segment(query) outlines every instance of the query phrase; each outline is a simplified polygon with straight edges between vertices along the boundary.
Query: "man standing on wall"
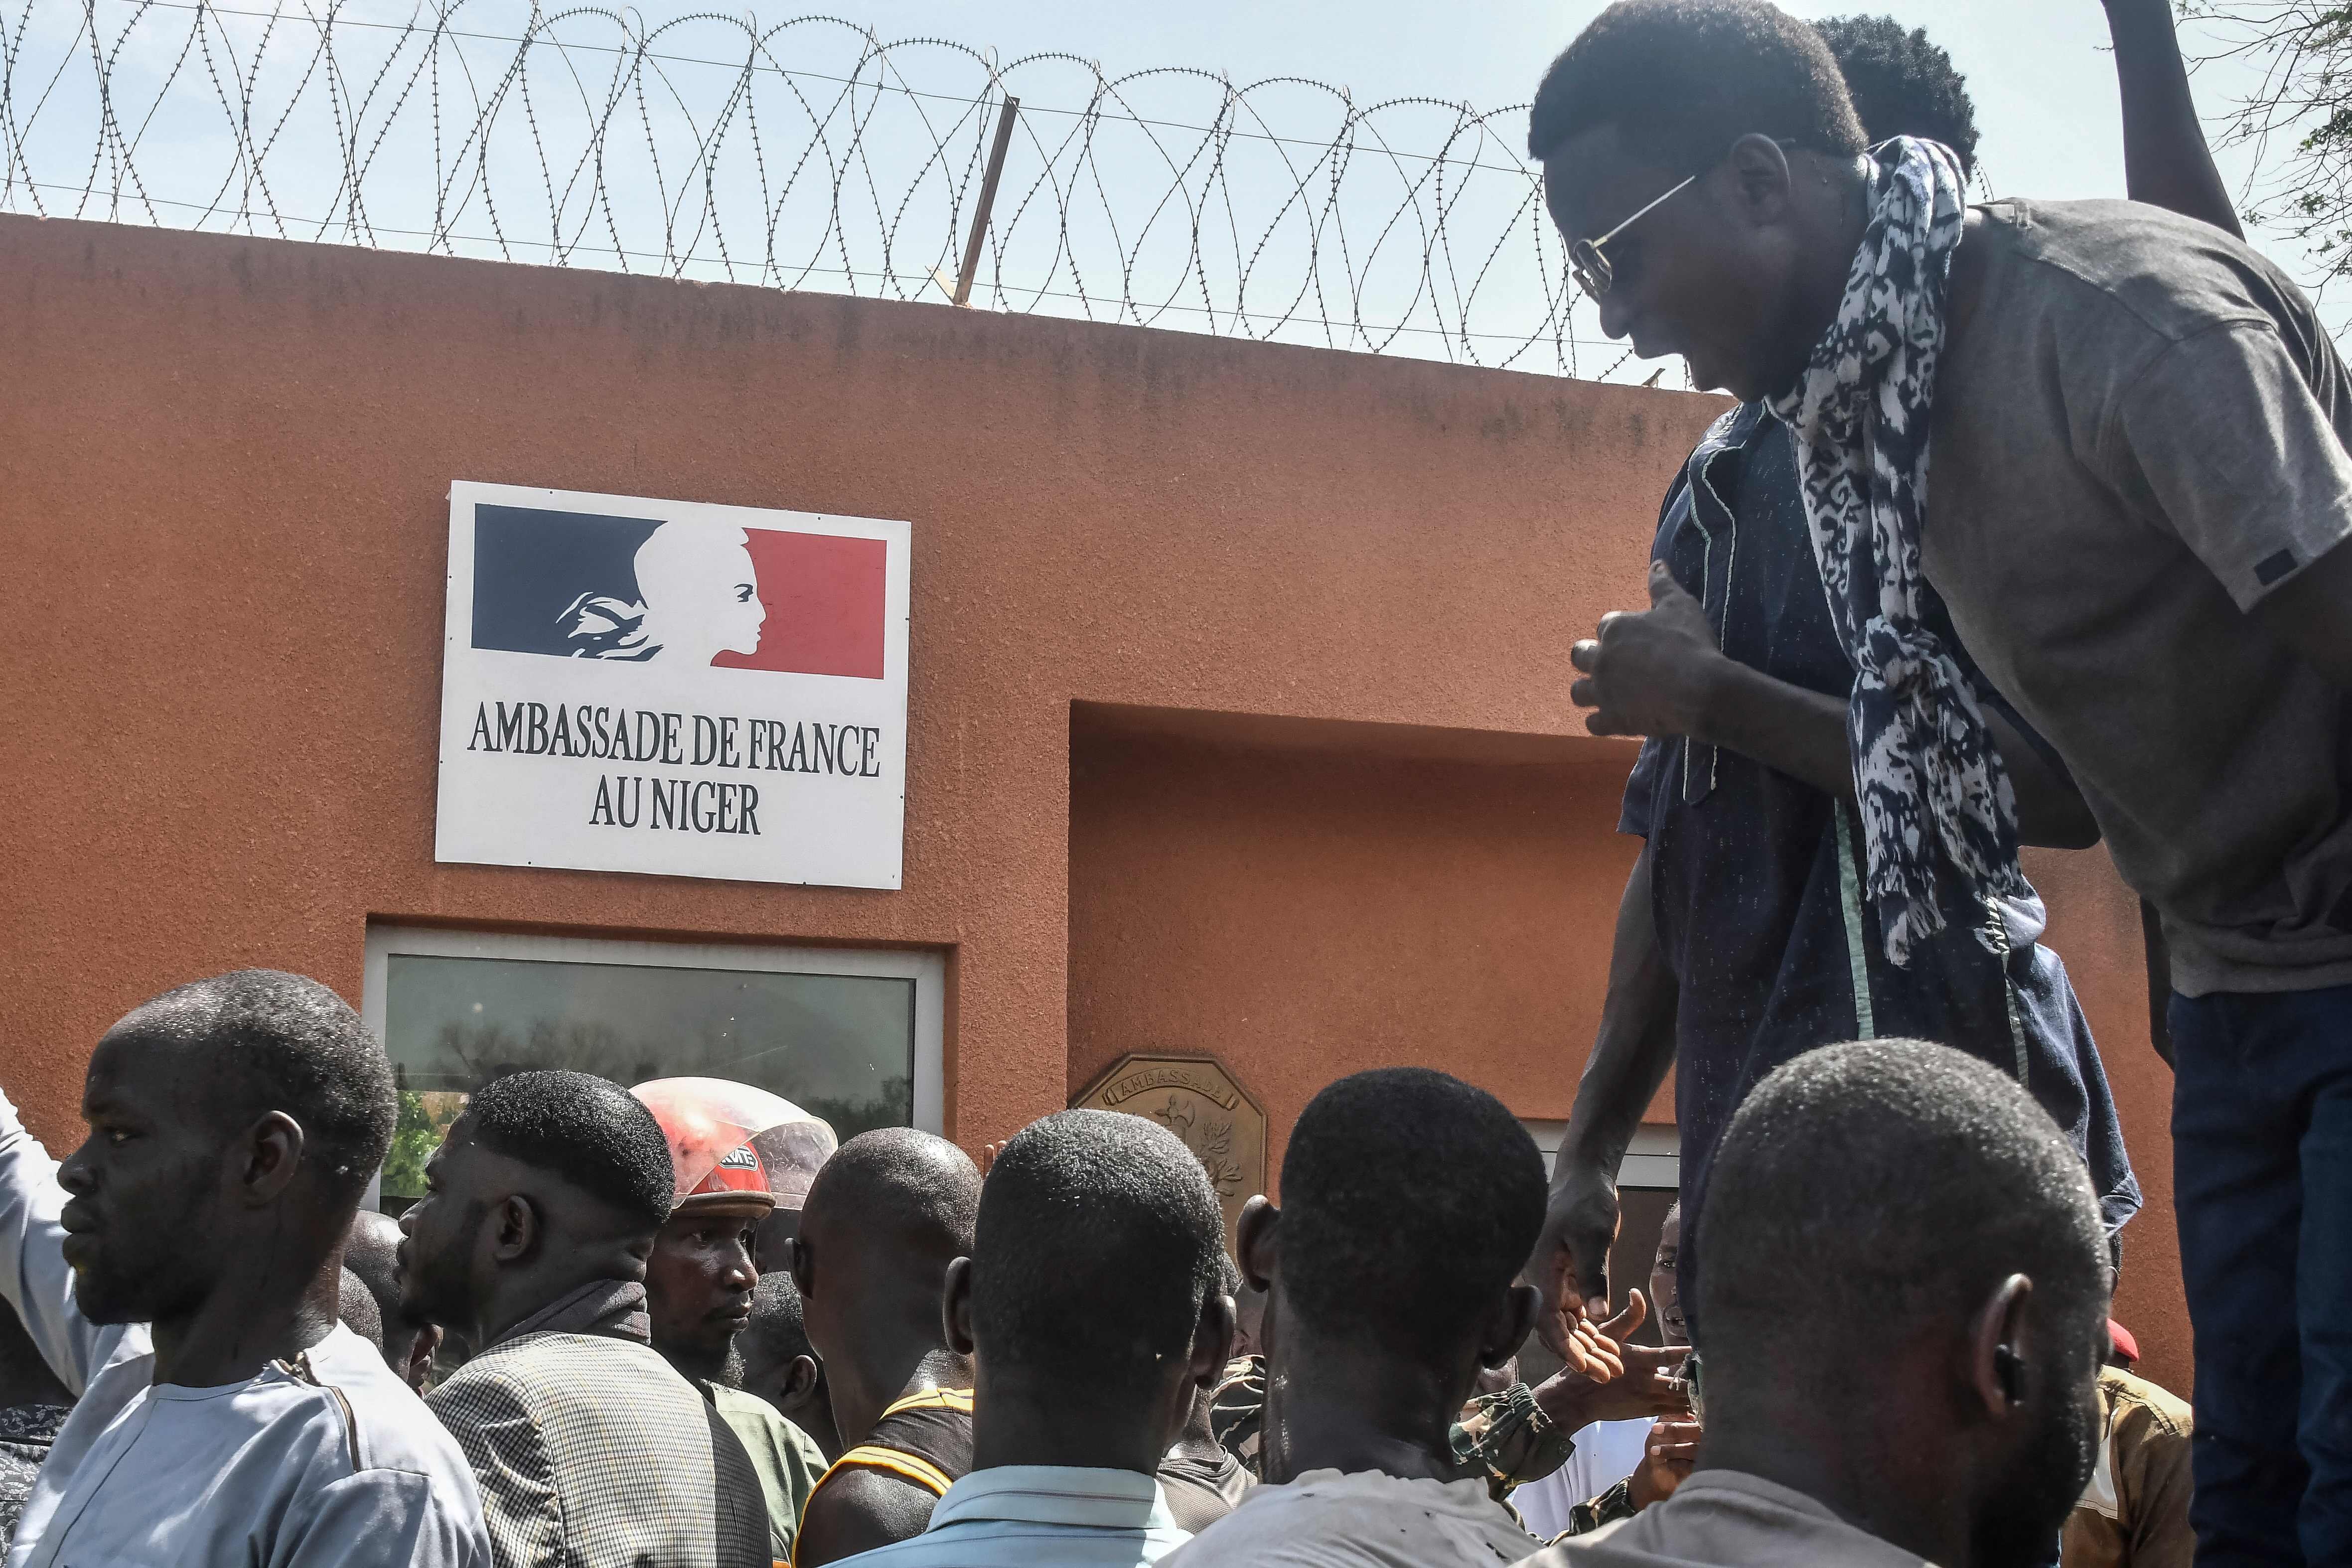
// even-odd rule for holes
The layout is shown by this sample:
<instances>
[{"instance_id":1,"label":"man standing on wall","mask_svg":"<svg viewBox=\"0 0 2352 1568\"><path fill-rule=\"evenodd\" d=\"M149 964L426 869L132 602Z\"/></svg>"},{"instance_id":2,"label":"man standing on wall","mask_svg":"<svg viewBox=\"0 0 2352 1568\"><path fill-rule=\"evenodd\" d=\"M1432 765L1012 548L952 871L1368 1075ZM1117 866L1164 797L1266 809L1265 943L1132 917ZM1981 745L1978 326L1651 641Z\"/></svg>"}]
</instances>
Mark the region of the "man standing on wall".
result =
<instances>
[{"instance_id":1,"label":"man standing on wall","mask_svg":"<svg viewBox=\"0 0 2352 1568\"><path fill-rule=\"evenodd\" d=\"M1760 402L1748 402L1711 428L1668 492L1652 555L1652 612L1607 621L1600 643L1578 644L1576 701L1595 705L1594 731L1647 735L1627 789L1621 827L1645 841L1624 894L1601 1030L1559 1157L1538 1273L1553 1309L1542 1322L1549 1339L1582 1291L1606 1298L1605 1262L1616 1228L1615 1172L1642 1114L1669 1066L1675 1066L1688 1287L1704 1253L1703 1207L1717 1139L1739 1101L1772 1068L1823 1043L1903 1034L1949 1041L2016 1076L2084 1153L2111 1231L2133 1216L2141 1201L2097 1051L2058 956L2039 940L2040 906L2031 891L2004 905L1955 894L1938 930L1914 942L1906 964L1894 963L1861 898L1862 836L1846 751L1845 710L1856 676L1836 633L1812 552L1790 434ZM1821 24L1822 40L1867 94L1873 139L1905 133L1940 141L1969 168L1978 136L1967 88L1944 50L1886 18L1852 17ZM1977 691L2014 785L2024 841L2077 848L2096 841L2096 829L2062 766L1980 679ZM1635 229L1616 244L1615 259L1629 272L1640 264Z\"/></svg>"},{"instance_id":2,"label":"man standing on wall","mask_svg":"<svg viewBox=\"0 0 2352 1568\"><path fill-rule=\"evenodd\" d=\"M1861 671L1848 718L1867 844L1864 885L1889 949L1933 931L1937 901L1958 890L2007 907L2022 893L2010 851L2018 828L1997 737L1927 611L1939 602L1988 676L2064 758L2125 879L2160 911L2172 957L2176 1201L2197 1354L2194 1516L2205 1561L2288 1563L2352 1560L2352 386L2310 303L2278 267L2216 229L2137 203L2000 203L1969 210L1947 150L1906 138L1869 152L1831 62L1763 0L1622 0L1588 28L1547 76L1534 111L1552 213L1601 292L1603 325L1646 354L1683 353L1699 382L1766 401L1794 434L1811 531L1842 643Z\"/></svg>"}]
</instances>

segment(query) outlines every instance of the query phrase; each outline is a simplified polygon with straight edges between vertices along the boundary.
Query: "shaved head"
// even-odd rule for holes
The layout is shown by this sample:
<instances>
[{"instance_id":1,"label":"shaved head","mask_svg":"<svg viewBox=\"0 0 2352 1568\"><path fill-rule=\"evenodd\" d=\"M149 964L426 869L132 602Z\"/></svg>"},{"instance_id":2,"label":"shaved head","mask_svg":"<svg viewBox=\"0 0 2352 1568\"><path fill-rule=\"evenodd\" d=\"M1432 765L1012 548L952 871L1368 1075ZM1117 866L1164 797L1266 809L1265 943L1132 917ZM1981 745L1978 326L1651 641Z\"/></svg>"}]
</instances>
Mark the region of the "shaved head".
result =
<instances>
[{"instance_id":1,"label":"shaved head","mask_svg":"<svg viewBox=\"0 0 2352 1568\"><path fill-rule=\"evenodd\" d=\"M338 1309L339 1320L381 1354L384 1343L383 1320L380 1306L366 1284L347 1266L341 1272Z\"/></svg>"},{"instance_id":2,"label":"shaved head","mask_svg":"<svg viewBox=\"0 0 2352 1568\"><path fill-rule=\"evenodd\" d=\"M403 1236L395 1219L376 1210L363 1209L355 1214L347 1235L344 1267L365 1285L387 1323L396 1315L399 1297L397 1249Z\"/></svg>"},{"instance_id":3,"label":"shaved head","mask_svg":"<svg viewBox=\"0 0 2352 1568\"><path fill-rule=\"evenodd\" d=\"M940 1137L911 1128L884 1128L860 1134L841 1146L820 1170L808 1193L802 1221L804 1235L814 1227L861 1232L873 1246L946 1261L971 1253L982 1181L976 1166L959 1147Z\"/></svg>"},{"instance_id":4,"label":"shaved head","mask_svg":"<svg viewBox=\"0 0 2352 1568\"><path fill-rule=\"evenodd\" d=\"M885 1128L854 1136L823 1166L807 1193L792 1269L803 1299L803 1320L808 1340L822 1359L843 1439L859 1441L886 1404L904 1390L914 1368L929 1360L961 1364L959 1386L969 1386L969 1364L949 1347L942 1313L949 1264L971 1253L982 1184L977 1167L962 1151L942 1138L909 1128Z\"/></svg>"}]
</instances>

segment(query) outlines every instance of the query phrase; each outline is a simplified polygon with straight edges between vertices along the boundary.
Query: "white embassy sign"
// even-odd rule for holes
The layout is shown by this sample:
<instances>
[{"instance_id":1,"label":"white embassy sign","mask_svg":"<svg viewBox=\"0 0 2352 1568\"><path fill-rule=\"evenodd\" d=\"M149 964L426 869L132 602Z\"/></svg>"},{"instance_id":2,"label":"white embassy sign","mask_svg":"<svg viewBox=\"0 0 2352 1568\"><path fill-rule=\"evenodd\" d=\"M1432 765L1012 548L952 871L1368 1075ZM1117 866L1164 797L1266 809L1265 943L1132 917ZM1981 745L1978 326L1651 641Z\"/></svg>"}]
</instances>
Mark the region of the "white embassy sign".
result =
<instances>
[{"instance_id":1,"label":"white embassy sign","mask_svg":"<svg viewBox=\"0 0 2352 1568\"><path fill-rule=\"evenodd\" d=\"M452 485L436 860L894 889L902 879L910 529L908 523L461 482Z\"/></svg>"}]
</instances>

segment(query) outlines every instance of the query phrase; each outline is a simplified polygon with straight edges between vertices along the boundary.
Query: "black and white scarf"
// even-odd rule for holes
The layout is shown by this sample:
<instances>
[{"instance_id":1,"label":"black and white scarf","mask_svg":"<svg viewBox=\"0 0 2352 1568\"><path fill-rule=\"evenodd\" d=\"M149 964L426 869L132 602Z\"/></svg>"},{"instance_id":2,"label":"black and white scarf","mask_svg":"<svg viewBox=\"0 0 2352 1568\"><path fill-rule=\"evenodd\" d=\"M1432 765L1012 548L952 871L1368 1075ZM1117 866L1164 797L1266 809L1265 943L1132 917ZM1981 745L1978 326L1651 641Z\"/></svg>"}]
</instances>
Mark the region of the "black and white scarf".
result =
<instances>
[{"instance_id":1,"label":"black and white scarf","mask_svg":"<svg viewBox=\"0 0 2352 1568\"><path fill-rule=\"evenodd\" d=\"M1936 142L1900 137L1872 150L1871 214L1833 324L1814 349L1797 384L1770 405L1795 435L1806 515L1839 637L1858 672L1847 716L1850 747L1867 853L1867 888L1889 959L1906 966L1915 943L1945 925L1937 889L1940 858L1994 908L2030 908L2037 902L2018 864L2014 797L1968 677L1922 618L1928 594L1920 562L1935 388L1953 254L1961 241L1965 214L1962 177L1951 152Z\"/></svg>"}]
</instances>

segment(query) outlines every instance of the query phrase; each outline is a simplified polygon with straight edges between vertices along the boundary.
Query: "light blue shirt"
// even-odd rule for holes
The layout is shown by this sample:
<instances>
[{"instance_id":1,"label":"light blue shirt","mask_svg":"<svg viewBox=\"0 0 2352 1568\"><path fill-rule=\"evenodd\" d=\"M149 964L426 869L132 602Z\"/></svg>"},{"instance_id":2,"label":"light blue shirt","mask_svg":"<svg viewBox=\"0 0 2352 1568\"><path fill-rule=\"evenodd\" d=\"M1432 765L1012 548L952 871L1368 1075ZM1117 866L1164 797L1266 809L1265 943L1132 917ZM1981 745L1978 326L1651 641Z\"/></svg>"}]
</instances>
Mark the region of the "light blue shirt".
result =
<instances>
[{"instance_id":1,"label":"light blue shirt","mask_svg":"<svg viewBox=\"0 0 2352 1568\"><path fill-rule=\"evenodd\" d=\"M953 1483L936 1506L927 1531L919 1536L844 1560L861 1568L1143 1568L1192 1538L1174 1523L1156 1478L1137 1471L1103 1468L1005 1466L975 1470Z\"/></svg>"}]
</instances>

